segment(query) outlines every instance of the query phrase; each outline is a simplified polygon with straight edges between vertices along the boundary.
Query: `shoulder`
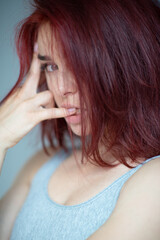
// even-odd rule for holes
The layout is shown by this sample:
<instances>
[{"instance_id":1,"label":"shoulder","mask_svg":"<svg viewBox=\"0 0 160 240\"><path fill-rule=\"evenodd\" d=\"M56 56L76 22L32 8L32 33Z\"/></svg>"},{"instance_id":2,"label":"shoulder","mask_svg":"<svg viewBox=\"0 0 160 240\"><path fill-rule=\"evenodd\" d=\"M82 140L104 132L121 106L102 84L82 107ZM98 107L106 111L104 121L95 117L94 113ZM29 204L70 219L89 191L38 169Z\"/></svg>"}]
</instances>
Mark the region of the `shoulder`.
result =
<instances>
[{"instance_id":1,"label":"shoulder","mask_svg":"<svg viewBox=\"0 0 160 240\"><path fill-rule=\"evenodd\" d=\"M121 195L125 196L125 194L126 192L131 193L139 189L139 191L143 189L142 194L152 194L156 195L156 194L160 196L160 184L159 186L160 180L160 157L157 157L143 164L129 179L125 184L121 192ZM146 193L144 192L147 191Z\"/></svg>"},{"instance_id":2,"label":"shoulder","mask_svg":"<svg viewBox=\"0 0 160 240\"><path fill-rule=\"evenodd\" d=\"M120 202L124 201L127 205L127 203L132 200L133 205L133 209L135 208L135 204L137 204L136 207L141 207L141 211L144 210L143 216L145 216L145 214L148 214L147 210L145 207L149 206L153 210L159 206L159 211L160 209L160 157L151 160L150 161L143 164L129 179L124 185L121 191L119 201Z\"/></svg>"},{"instance_id":3,"label":"shoulder","mask_svg":"<svg viewBox=\"0 0 160 240\"><path fill-rule=\"evenodd\" d=\"M153 159L148 162L144 163L129 179L124 185L121 191L115 208L112 214L109 219L96 233L91 236L90 240L106 239L106 237L113 240L117 239L122 240L136 240L134 239L143 240L149 240L153 239L155 240L159 240L160 236L160 179L160 157L156 157L158 158Z\"/></svg>"}]
</instances>

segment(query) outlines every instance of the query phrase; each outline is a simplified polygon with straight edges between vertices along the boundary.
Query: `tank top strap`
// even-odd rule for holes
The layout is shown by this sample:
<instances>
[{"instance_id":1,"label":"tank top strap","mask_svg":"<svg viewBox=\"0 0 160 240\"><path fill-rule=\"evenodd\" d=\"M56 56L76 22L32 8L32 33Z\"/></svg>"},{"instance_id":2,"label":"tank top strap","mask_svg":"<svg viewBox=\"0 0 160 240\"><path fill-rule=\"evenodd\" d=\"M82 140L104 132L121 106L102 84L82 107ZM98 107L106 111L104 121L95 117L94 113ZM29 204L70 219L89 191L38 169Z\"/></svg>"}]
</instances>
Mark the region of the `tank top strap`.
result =
<instances>
[{"instance_id":1,"label":"tank top strap","mask_svg":"<svg viewBox=\"0 0 160 240\"><path fill-rule=\"evenodd\" d=\"M121 181L122 185L134 174L134 173L146 163L159 157L160 157L160 155L156 155L158 156L155 156L145 160L145 161L141 163L124 174L112 183L111 186L113 183L113 185L118 182L120 183Z\"/></svg>"},{"instance_id":2,"label":"tank top strap","mask_svg":"<svg viewBox=\"0 0 160 240\"><path fill-rule=\"evenodd\" d=\"M160 157L160 155L158 155L153 157L152 157L146 160L141 164L143 164L150 161L151 160L155 159L159 157Z\"/></svg>"},{"instance_id":3,"label":"tank top strap","mask_svg":"<svg viewBox=\"0 0 160 240\"><path fill-rule=\"evenodd\" d=\"M146 163L159 157L160 157L160 155L156 155L158 156L155 156L145 160L145 161L141 163L134 168L133 167L133 171L135 171L135 172Z\"/></svg>"}]
</instances>

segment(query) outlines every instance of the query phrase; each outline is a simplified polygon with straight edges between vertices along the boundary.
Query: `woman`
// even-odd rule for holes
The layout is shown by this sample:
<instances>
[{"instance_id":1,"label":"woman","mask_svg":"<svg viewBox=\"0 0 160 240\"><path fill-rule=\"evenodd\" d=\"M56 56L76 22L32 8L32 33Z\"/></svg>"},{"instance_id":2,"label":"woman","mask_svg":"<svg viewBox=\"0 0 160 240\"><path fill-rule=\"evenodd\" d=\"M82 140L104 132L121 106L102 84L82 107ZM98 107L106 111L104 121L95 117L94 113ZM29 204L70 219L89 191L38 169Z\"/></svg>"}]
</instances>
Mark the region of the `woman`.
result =
<instances>
[{"instance_id":1,"label":"woman","mask_svg":"<svg viewBox=\"0 0 160 240\"><path fill-rule=\"evenodd\" d=\"M42 142L44 149L33 156L23 169L9 192L0 201L1 223L1 239L68 239L87 239L91 240L116 239L125 240L132 239L143 240L160 239L160 144L160 70L159 66L160 58L160 9L150 0L66 0L46 0L34 0L34 9L32 14L22 22L16 33L17 52L20 59L20 76L14 87L1 103L0 112L0 124L1 166L8 149L16 145L36 124L41 123ZM49 149L45 145L45 137L50 143Z\"/></svg>"}]
</instances>

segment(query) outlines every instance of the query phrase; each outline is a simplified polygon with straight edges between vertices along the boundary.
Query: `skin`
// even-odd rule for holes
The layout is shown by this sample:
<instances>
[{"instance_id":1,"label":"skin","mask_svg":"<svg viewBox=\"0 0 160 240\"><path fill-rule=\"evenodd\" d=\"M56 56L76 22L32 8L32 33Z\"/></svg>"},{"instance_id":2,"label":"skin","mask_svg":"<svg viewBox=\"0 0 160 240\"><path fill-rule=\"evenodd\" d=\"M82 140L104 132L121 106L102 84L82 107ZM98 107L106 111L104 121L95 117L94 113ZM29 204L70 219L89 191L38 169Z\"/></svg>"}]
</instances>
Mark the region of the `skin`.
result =
<instances>
[{"instance_id":1,"label":"skin","mask_svg":"<svg viewBox=\"0 0 160 240\"><path fill-rule=\"evenodd\" d=\"M40 60L41 64L43 64L47 63L48 66L45 70L45 76L48 87L48 88L53 95L54 100L59 108L64 104L70 104L80 108L79 94L77 85L75 81L72 73L67 69L63 60L63 56L61 55L61 51L58 50L59 48L54 36L51 36L51 32L50 28L48 24L45 24L40 27L37 40L38 46L38 53L42 56L47 56L51 59L54 59L51 61L44 61ZM68 123L67 121L67 123L74 134L81 136L81 123L76 124ZM89 129L89 122L86 121L86 127L87 131L86 132L88 136L90 132ZM51 40L53 44L53 52L47 47L50 46L50 45ZM113 159L109 153L108 155L108 159ZM92 170L94 167L88 163L88 164ZM78 154L81 154L81 151L79 151ZM54 66L58 66L58 69ZM102 149L102 145L100 148ZM103 150L102 150L102 154L103 154ZM85 167L86 169L86 164Z\"/></svg>"},{"instance_id":2,"label":"skin","mask_svg":"<svg viewBox=\"0 0 160 240\"><path fill-rule=\"evenodd\" d=\"M18 143L32 128L40 122L44 120L55 118L60 118L69 116L74 114L77 111L75 110L71 113L65 108L54 108L54 100L53 95L51 91L44 91L40 93L37 93L37 89L39 84L40 74L40 62L38 58L38 50L36 45L30 69L26 77L26 80L22 87L20 87L14 91L10 97L4 102L0 108L0 118L1 144L1 148L6 150L11 147L12 147ZM18 115L18 124L16 121ZM45 108L41 107L44 106Z\"/></svg>"},{"instance_id":3,"label":"skin","mask_svg":"<svg viewBox=\"0 0 160 240\"><path fill-rule=\"evenodd\" d=\"M43 56L48 56L52 59L55 59L51 61L40 61L43 63L47 63L48 65L47 69L45 71L46 83L47 81L48 88L52 93L54 97L54 99L58 107L60 107L64 104L70 104L80 108L79 94L77 85L75 81L72 73L67 69L63 60L63 56L61 55L61 51L58 51L58 46L54 36L51 39L51 33L50 28L48 24L46 24L41 26L39 32L37 42L38 42L39 50L39 54ZM68 123L71 129L76 135L80 136L81 134L81 124L74 124ZM51 40L53 44L53 53L45 46L50 46L50 45ZM55 68L55 63L57 67L58 65L58 69ZM87 136L89 133L89 131L87 131Z\"/></svg>"},{"instance_id":4,"label":"skin","mask_svg":"<svg viewBox=\"0 0 160 240\"><path fill-rule=\"evenodd\" d=\"M14 146L30 131L38 124L42 121L49 119L66 117L75 114L76 110L75 108L71 113L68 109L63 107L55 108L55 104L53 95L52 91L47 90L37 94L37 89L39 84L40 76L40 68L41 64L38 58L38 47L37 42L34 48L32 62L28 73L27 74L25 82L21 87L15 89L9 97L3 103L0 108L0 133L1 131L0 140L0 172L2 167L5 155L8 149ZM18 115L18 121L16 120Z\"/></svg>"}]
</instances>

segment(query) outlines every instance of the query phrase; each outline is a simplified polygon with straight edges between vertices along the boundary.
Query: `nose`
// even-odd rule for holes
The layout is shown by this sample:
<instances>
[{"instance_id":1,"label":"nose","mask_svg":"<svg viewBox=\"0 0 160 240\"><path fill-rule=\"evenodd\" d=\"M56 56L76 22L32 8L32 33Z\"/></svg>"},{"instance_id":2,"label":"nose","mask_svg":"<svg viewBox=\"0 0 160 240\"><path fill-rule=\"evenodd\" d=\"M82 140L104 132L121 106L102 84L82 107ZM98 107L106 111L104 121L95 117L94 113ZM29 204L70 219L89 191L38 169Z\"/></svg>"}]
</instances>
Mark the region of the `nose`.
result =
<instances>
[{"instance_id":1,"label":"nose","mask_svg":"<svg viewBox=\"0 0 160 240\"><path fill-rule=\"evenodd\" d=\"M77 91L77 85L72 74L64 72L61 72L61 74L59 78L58 85L59 92L62 97L64 97L69 94L75 94Z\"/></svg>"}]
</instances>

